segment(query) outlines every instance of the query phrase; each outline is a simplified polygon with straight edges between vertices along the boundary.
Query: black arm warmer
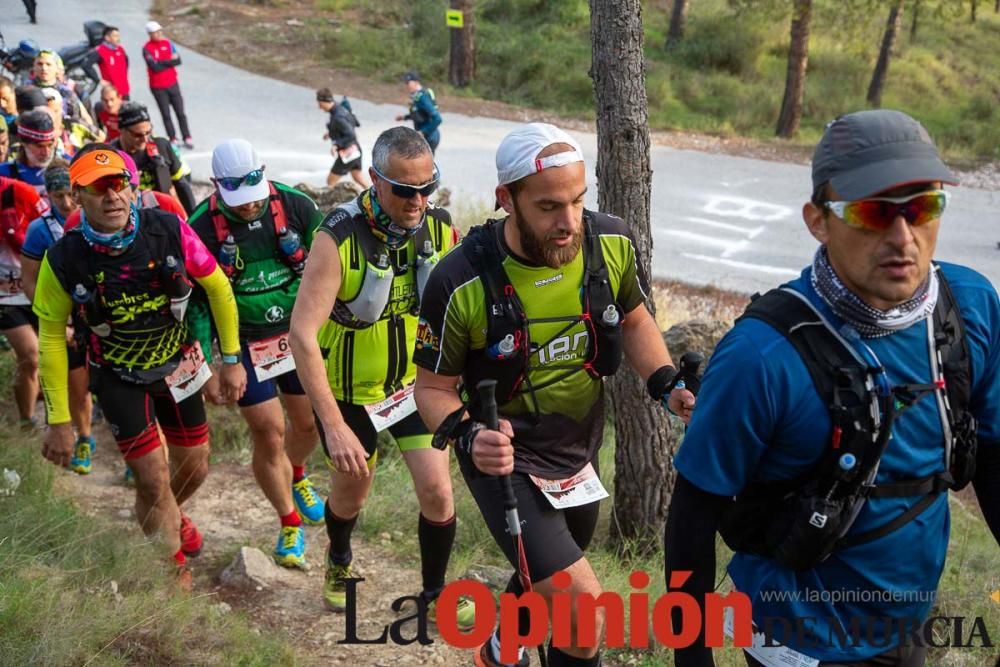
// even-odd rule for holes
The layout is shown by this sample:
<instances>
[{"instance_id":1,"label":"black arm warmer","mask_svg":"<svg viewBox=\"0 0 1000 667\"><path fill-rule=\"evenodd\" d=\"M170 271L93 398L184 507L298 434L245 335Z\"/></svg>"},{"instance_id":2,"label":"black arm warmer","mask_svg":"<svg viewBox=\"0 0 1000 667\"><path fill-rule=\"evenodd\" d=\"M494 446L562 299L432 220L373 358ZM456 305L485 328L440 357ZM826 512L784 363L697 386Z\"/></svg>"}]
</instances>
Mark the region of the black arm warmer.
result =
<instances>
[{"instance_id":1,"label":"black arm warmer","mask_svg":"<svg viewBox=\"0 0 1000 667\"><path fill-rule=\"evenodd\" d=\"M678 473L672 495L665 532L665 580L669 586L671 572L679 570L692 572L685 585L678 589L694 597L702 608L703 616L705 595L715 589L715 535L723 510L732 499L703 491ZM703 628L695 642L690 648L675 650L675 667L715 667L711 648L705 647L705 636ZM680 610L675 608L671 620L675 634L681 630Z\"/></svg>"},{"instance_id":2,"label":"black arm warmer","mask_svg":"<svg viewBox=\"0 0 1000 667\"><path fill-rule=\"evenodd\" d=\"M973 480L973 484L982 513L996 541L1000 544L1000 443L994 443L980 442L978 446L975 476Z\"/></svg>"}]
</instances>

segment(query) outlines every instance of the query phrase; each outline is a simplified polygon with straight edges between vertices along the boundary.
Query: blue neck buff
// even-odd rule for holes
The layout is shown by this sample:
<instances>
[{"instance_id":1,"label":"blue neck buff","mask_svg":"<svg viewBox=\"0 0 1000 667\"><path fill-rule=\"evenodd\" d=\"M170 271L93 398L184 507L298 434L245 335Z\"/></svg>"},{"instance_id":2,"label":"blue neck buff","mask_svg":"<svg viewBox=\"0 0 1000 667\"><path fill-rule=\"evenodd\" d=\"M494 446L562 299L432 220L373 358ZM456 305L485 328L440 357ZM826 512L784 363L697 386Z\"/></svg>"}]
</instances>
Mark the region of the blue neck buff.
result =
<instances>
[{"instance_id":1,"label":"blue neck buff","mask_svg":"<svg viewBox=\"0 0 1000 667\"><path fill-rule=\"evenodd\" d=\"M133 242L138 232L139 222L138 208L133 204L130 211L129 220L123 228L113 233L107 233L99 232L90 225L85 212L81 211L80 229L85 239L96 252L112 252L124 250Z\"/></svg>"}]
</instances>

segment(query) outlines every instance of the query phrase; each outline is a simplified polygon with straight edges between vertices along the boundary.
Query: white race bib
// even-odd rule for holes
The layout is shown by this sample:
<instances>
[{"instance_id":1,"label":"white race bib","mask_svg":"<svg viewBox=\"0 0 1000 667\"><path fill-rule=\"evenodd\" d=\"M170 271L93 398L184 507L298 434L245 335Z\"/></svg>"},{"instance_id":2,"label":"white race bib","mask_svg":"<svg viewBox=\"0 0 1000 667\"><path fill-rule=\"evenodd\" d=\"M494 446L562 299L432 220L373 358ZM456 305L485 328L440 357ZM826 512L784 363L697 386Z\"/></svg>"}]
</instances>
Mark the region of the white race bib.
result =
<instances>
[{"instance_id":1,"label":"white race bib","mask_svg":"<svg viewBox=\"0 0 1000 667\"><path fill-rule=\"evenodd\" d=\"M397 423L416 411L416 405L413 396L414 385L410 384L382 401L377 403L364 406L377 433Z\"/></svg>"},{"instance_id":2,"label":"white race bib","mask_svg":"<svg viewBox=\"0 0 1000 667\"><path fill-rule=\"evenodd\" d=\"M608 493L601 482L590 462L584 468L571 478L560 480L548 480L532 475L528 475L534 483L542 492L554 508L563 509L588 504L609 497Z\"/></svg>"},{"instance_id":3,"label":"white race bib","mask_svg":"<svg viewBox=\"0 0 1000 667\"><path fill-rule=\"evenodd\" d=\"M193 345L184 351L179 366L169 375L164 379L175 402L179 403L197 392L207 381L211 377L212 373L206 361L199 342L195 341Z\"/></svg>"},{"instance_id":4,"label":"white race bib","mask_svg":"<svg viewBox=\"0 0 1000 667\"><path fill-rule=\"evenodd\" d=\"M287 332L276 336L247 344L256 379L260 382L276 377L295 370L295 363L288 340L289 335Z\"/></svg>"}]
</instances>

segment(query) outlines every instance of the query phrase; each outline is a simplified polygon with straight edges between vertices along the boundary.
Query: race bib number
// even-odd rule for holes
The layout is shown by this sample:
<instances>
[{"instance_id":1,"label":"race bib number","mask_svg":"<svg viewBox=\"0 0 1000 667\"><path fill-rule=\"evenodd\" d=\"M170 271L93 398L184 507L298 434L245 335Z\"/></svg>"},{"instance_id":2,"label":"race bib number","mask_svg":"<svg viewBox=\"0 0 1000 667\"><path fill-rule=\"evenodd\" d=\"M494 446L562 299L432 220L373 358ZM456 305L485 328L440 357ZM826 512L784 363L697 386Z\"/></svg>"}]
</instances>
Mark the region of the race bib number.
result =
<instances>
[{"instance_id":1,"label":"race bib number","mask_svg":"<svg viewBox=\"0 0 1000 667\"><path fill-rule=\"evenodd\" d=\"M342 162L346 164L361 157L360 147L356 144L349 146L349 147L337 150L337 154Z\"/></svg>"},{"instance_id":2,"label":"race bib number","mask_svg":"<svg viewBox=\"0 0 1000 667\"><path fill-rule=\"evenodd\" d=\"M412 414L417 410L413 394L414 385L410 384L378 403L364 406L376 431L379 432L386 429Z\"/></svg>"},{"instance_id":3,"label":"race bib number","mask_svg":"<svg viewBox=\"0 0 1000 667\"><path fill-rule=\"evenodd\" d=\"M560 480L547 480L533 475L529 475L534 484L539 488L553 507L557 509L562 509L584 505L609 497L608 493L601 482L592 465L588 463L581 471L571 478Z\"/></svg>"},{"instance_id":4,"label":"race bib number","mask_svg":"<svg viewBox=\"0 0 1000 667\"><path fill-rule=\"evenodd\" d=\"M212 374L203 354L200 343L196 341L192 346L185 350L178 366L170 375L164 379L175 402L178 403L199 391Z\"/></svg>"},{"instance_id":5,"label":"race bib number","mask_svg":"<svg viewBox=\"0 0 1000 667\"><path fill-rule=\"evenodd\" d=\"M295 363L288 340L290 334L286 333L259 341L249 343L249 353L256 378L260 382L276 377L295 370Z\"/></svg>"},{"instance_id":6,"label":"race bib number","mask_svg":"<svg viewBox=\"0 0 1000 667\"><path fill-rule=\"evenodd\" d=\"M763 632L759 632L756 626L753 630L752 646L742 649L767 667L815 667L819 666L819 660L807 656L787 647L778 644L772 640L768 642ZM723 628L725 635L731 639L734 637L734 615L732 607L726 607L724 611L724 623Z\"/></svg>"}]
</instances>

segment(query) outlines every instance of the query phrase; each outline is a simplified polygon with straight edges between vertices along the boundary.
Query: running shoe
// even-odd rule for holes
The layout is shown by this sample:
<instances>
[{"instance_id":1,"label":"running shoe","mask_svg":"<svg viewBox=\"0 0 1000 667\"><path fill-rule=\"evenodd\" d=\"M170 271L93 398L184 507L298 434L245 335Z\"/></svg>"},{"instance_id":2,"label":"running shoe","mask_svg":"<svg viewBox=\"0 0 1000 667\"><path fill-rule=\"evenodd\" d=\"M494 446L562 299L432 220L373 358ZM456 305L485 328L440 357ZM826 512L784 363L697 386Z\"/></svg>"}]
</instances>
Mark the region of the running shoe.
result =
<instances>
[{"instance_id":1,"label":"running shoe","mask_svg":"<svg viewBox=\"0 0 1000 667\"><path fill-rule=\"evenodd\" d=\"M91 454L93 453L95 445L92 437L81 437L77 439L75 447L74 454L70 461L69 468L78 474L83 475L89 474L92 469Z\"/></svg>"},{"instance_id":2,"label":"running shoe","mask_svg":"<svg viewBox=\"0 0 1000 667\"><path fill-rule=\"evenodd\" d=\"M499 663L494 662L490 656L490 643L491 639L489 639L477 649L474 655L474 663L475 667L499 667ZM519 659L515 664L515 667L528 667L531 663L530 657L528 651L522 649Z\"/></svg>"},{"instance_id":3,"label":"running shoe","mask_svg":"<svg viewBox=\"0 0 1000 667\"><path fill-rule=\"evenodd\" d=\"M472 601L465 598L459 598L456 606L457 628L463 632L472 629L475 625L475 605ZM433 622L436 621L436 611L437 599L433 599L427 605L427 610L428 620Z\"/></svg>"},{"instance_id":4,"label":"running shoe","mask_svg":"<svg viewBox=\"0 0 1000 667\"><path fill-rule=\"evenodd\" d=\"M194 147L193 141L192 137L188 136L184 138L183 145L188 149L193 149Z\"/></svg>"},{"instance_id":5,"label":"running shoe","mask_svg":"<svg viewBox=\"0 0 1000 667\"><path fill-rule=\"evenodd\" d=\"M293 483L292 494L295 507L303 521L309 525L321 525L325 523L325 504L316 492L312 483L308 476L304 476L300 481Z\"/></svg>"},{"instance_id":6,"label":"running shoe","mask_svg":"<svg viewBox=\"0 0 1000 667\"><path fill-rule=\"evenodd\" d=\"M202 535L190 517L182 512L180 529L181 549L186 556L191 557L197 557L201 552L203 541Z\"/></svg>"},{"instance_id":7,"label":"running shoe","mask_svg":"<svg viewBox=\"0 0 1000 667\"><path fill-rule=\"evenodd\" d=\"M286 526L282 527L273 555L275 562L284 567L297 567L301 568L305 566L304 550L305 546L304 530L301 526Z\"/></svg>"},{"instance_id":8,"label":"running shoe","mask_svg":"<svg viewBox=\"0 0 1000 667\"><path fill-rule=\"evenodd\" d=\"M340 612L346 610L346 586L343 579L352 577L351 565L339 565L333 564L328 561L323 594L327 607L333 611Z\"/></svg>"}]
</instances>

